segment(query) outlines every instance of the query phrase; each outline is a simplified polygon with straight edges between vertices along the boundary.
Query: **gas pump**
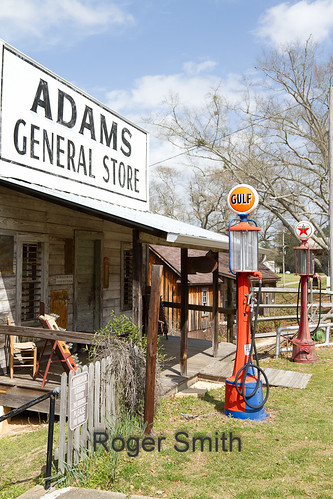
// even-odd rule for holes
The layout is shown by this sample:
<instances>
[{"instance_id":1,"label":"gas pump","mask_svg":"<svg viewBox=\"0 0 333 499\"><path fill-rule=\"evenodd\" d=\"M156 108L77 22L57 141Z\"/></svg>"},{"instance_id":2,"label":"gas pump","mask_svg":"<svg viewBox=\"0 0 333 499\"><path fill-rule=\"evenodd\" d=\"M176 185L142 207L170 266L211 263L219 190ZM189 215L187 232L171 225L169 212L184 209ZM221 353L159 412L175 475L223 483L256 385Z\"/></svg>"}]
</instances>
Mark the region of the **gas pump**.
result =
<instances>
[{"instance_id":1,"label":"gas pump","mask_svg":"<svg viewBox=\"0 0 333 499\"><path fill-rule=\"evenodd\" d=\"M314 249L309 245L308 241L314 230L313 225L307 221L300 221L295 227L295 234L301 240L301 245L295 248L296 264L296 272L300 277L301 299L301 313L298 333L296 339L292 340L293 348L292 361L299 363L307 363L316 361L315 342L312 340L309 328L308 313L308 281L309 277L314 277L315 274L313 253Z\"/></svg>"},{"instance_id":2,"label":"gas pump","mask_svg":"<svg viewBox=\"0 0 333 499\"><path fill-rule=\"evenodd\" d=\"M264 420L267 416L264 406L269 394L269 388L267 376L259 365L255 341L255 334L260 300L262 275L258 270L258 233L260 229L254 220L248 220L248 216L258 205L258 194L254 188L246 184L240 184L232 189L227 196L230 209L238 214L240 218L231 220L229 227L229 263L230 271L237 276L237 283L238 299L237 314L238 324L236 354L233 373L231 377L226 380L225 401L225 414L240 419ZM250 277L255 277L259 279L259 290L256 308ZM266 394L263 400L262 383L261 376L266 380Z\"/></svg>"}]
</instances>

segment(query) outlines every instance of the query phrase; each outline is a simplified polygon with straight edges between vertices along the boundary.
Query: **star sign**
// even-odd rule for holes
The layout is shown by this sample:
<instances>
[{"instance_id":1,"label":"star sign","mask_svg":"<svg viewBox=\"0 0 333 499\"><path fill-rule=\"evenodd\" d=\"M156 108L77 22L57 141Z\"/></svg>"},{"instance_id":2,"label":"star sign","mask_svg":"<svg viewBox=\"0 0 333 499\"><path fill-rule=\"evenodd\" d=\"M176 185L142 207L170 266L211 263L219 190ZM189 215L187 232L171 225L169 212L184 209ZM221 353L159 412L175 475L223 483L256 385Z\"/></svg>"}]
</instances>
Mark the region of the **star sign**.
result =
<instances>
[{"instance_id":1,"label":"star sign","mask_svg":"<svg viewBox=\"0 0 333 499\"><path fill-rule=\"evenodd\" d=\"M298 229L300 232L299 236L300 235L304 235L303 234L307 235L307 231L309 230L309 227L305 227L303 223L303 226L302 227L298 227Z\"/></svg>"}]
</instances>

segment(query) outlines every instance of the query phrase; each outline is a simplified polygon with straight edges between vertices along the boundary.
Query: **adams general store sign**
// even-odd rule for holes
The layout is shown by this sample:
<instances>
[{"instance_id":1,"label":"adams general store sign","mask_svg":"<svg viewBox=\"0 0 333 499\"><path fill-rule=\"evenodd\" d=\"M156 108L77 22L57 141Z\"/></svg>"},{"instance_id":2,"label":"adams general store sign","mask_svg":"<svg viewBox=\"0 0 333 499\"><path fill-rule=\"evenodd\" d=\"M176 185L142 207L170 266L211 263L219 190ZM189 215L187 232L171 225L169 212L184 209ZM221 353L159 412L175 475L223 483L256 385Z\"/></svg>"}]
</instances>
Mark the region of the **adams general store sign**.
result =
<instances>
[{"instance_id":1,"label":"adams general store sign","mask_svg":"<svg viewBox=\"0 0 333 499\"><path fill-rule=\"evenodd\" d=\"M80 90L4 43L0 41L1 57L1 134L0 175L4 177L20 179L31 183L111 202L124 206L148 210L147 162L148 137L147 132L115 113Z\"/></svg>"}]
</instances>

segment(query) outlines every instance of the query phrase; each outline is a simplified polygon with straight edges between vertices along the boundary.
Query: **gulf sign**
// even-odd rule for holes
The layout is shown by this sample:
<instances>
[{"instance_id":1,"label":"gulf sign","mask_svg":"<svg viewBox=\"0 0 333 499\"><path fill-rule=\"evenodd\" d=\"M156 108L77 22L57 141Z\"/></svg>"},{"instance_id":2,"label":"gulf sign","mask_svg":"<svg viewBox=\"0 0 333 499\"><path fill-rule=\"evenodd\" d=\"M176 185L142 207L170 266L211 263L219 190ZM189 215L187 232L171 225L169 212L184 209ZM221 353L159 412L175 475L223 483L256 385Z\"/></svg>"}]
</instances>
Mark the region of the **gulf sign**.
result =
<instances>
[{"instance_id":1,"label":"gulf sign","mask_svg":"<svg viewBox=\"0 0 333 499\"><path fill-rule=\"evenodd\" d=\"M257 192L252 186L245 184L239 184L231 189L228 195L228 204L232 211L238 214L243 215L249 214L250 212L254 211L258 204L259 197Z\"/></svg>"},{"instance_id":2,"label":"gulf sign","mask_svg":"<svg viewBox=\"0 0 333 499\"><path fill-rule=\"evenodd\" d=\"M86 93L0 40L0 59L1 77L0 81L1 109L0 146L0 175L4 177L18 179L26 182L97 199L136 209L148 210L148 180L147 175L148 135L146 131L110 109Z\"/></svg>"}]
</instances>

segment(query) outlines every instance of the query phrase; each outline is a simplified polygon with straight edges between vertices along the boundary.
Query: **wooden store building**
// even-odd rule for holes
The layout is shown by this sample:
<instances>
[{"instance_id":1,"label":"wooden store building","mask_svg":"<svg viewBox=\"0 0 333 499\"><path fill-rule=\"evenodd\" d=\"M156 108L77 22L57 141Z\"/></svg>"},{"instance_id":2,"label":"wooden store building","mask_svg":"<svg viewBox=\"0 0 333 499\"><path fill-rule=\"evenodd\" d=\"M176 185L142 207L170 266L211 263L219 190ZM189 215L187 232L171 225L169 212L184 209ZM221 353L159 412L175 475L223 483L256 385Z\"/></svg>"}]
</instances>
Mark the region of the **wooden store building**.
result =
<instances>
[{"instance_id":1,"label":"wooden store building","mask_svg":"<svg viewBox=\"0 0 333 499\"><path fill-rule=\"evenodd\" d=\"M58 324L66 330L89 332L99 329L109 321L111 312L130 314L138 325L142 320L142 294L148 283L148 244L182 247L182 280L187 282L187 248L198 249L217 255L217 251L228 251L228 237L218 234L149 212L147 161L148 153L148 136L147 132L109 109L99 102L6 44L1 43L1 72L0 227L0 321L6 325L9 316L11 322L19 326L36 326L40 311L57 313L60 317ZM0 336L0 371L6 372L5 334ZM182 298L182 326L184 334L186 330L187 299L186 288ZM215 302L217 308L218 299L216 293Z\"/></svg>"}]
</instances>

